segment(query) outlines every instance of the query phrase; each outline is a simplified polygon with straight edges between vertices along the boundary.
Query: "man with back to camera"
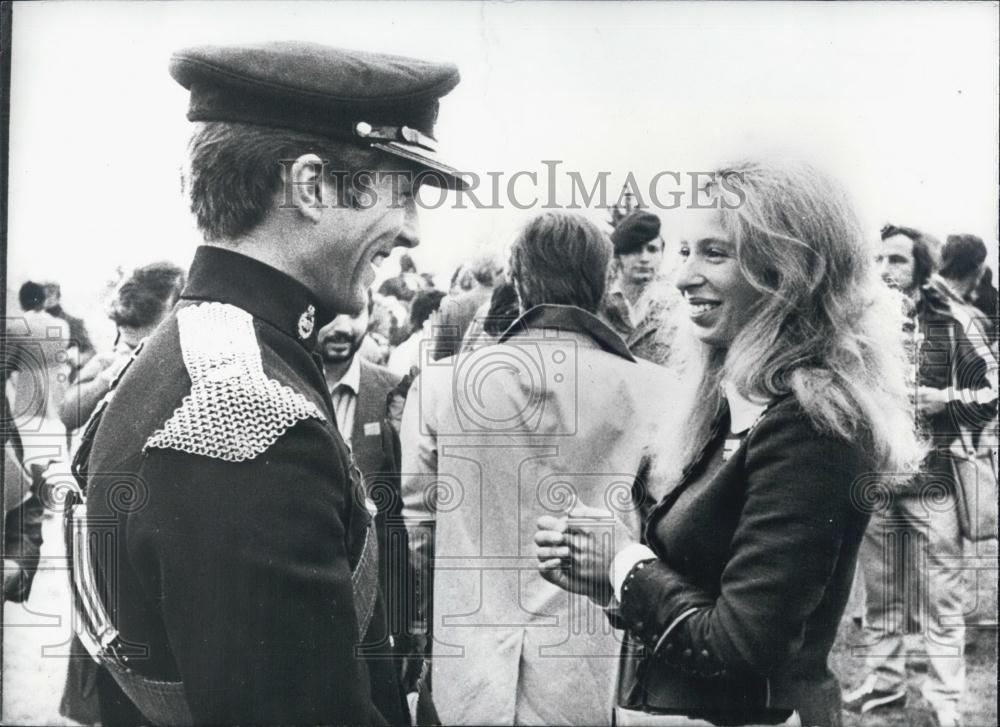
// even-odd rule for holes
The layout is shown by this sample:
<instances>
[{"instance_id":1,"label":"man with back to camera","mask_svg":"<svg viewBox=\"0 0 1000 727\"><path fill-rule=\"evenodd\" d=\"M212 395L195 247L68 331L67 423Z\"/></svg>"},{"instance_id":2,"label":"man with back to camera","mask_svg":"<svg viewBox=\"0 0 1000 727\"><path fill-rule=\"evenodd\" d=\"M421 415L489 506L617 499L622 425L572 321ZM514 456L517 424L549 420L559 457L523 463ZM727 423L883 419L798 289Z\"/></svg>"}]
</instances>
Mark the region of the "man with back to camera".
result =
<instances>
[{"instance_id":1,"label":"man with back to camera","mask_svg":"<svg viewBox=\"0 0 1000 727\"><path fill-rule=\"evenodd\" d=\"M432 135L439 99L460 81L455 66L293 42L234 47L203 46L180 51L171 58L170 74L190 92L189 120L198 122L191 143L190 202L206 244L198 249L180 303L132 361L87 430L74 470L89 487L87 526L106 529L110 548L73 562L92 623L95 605L107 609L112 629L101 631L102 661L129 699L118 701L103 721L166 724L406 724L406 705L401 693L374 704L372 683L385 681L392 661L360 658L358 648L367 631L384 631L384 610L377 588L377 550L367 498L347 447L336 428L334 411L315 349L317 332L337 314L360 312L376 266L396 247L418 244L415 193L421 180L451 188L462 184L452 169L434 160Z\"/></svg>"},{"instance_id":2,"label":"man with back to camera","mask_svg":"<svg viewBox=\"0 0 1000 727\"><path fill-rule=\"evenodd\" d=\"M612 252L607 236L580 214L547 211L527 224L512 246L509 269L521 314L494 343L423 365L409 392L402 419L404 519L410 531L411 560L417 575L417 612L432 642L433 701L444 724L609 724L622 641L606 624L604 611L584 596L571 595L545 581L523 556L532 552L535 523L539 515L561 513L576 504L617 511L637 538L643 515L661 493L646 490L645 479L662 436L661 405L677 396L675 377L667 369L635 358L622 339L597 316Z\"/></svg>"}]
</instances>

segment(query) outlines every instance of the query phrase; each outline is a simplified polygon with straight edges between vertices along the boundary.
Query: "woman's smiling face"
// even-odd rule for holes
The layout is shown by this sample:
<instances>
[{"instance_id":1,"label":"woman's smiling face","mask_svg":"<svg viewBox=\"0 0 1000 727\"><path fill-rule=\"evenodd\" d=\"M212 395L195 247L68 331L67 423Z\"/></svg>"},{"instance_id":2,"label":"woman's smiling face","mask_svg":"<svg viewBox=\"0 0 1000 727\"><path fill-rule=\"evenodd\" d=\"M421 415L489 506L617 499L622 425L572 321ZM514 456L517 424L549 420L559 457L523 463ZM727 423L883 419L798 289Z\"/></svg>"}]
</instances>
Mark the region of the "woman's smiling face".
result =
<instances>
[{"instance_id":1,"label":"woman's smiling face","mask_svg":"<svg viewBox=\"0 0 1000 727\"><path fill-rule=\"evenodd\" d=\"M736 243L722 225L718 210L689 210L682 224L680 246L681 263L676 283L686 302L689 317L694 327L695 335L703 342L714 347L727 349L750 318L752 307L761 295L746 279L739 266Z\"/></svg>"}]
</instances>

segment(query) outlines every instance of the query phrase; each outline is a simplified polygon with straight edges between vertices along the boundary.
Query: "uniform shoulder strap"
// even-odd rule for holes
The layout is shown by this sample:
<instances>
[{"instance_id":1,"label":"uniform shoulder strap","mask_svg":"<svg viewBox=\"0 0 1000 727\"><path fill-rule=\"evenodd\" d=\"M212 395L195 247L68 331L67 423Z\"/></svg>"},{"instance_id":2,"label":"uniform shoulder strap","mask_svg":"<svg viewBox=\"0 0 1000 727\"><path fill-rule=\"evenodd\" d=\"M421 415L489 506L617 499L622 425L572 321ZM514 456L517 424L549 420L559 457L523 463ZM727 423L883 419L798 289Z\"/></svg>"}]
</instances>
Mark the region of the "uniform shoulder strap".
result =
<instances>
[{"instance_id":1,"label":"uniform shoulder strap","mask_svg":"<svg viewBox=\"0 0 1000 727\"><path fill-rule=\"evenodd\" d=\"M164 425L150 436L143 448L144 453L152 448L171 449L233 462L252 460L270 448L282 434L299 421L310 418L326 421L318 408L300 393L265 374L252 316L236 306L214 302L206 302L183 308L176 314L182 358L191 381L191 390Z\"/></svg>"}]
</instances>

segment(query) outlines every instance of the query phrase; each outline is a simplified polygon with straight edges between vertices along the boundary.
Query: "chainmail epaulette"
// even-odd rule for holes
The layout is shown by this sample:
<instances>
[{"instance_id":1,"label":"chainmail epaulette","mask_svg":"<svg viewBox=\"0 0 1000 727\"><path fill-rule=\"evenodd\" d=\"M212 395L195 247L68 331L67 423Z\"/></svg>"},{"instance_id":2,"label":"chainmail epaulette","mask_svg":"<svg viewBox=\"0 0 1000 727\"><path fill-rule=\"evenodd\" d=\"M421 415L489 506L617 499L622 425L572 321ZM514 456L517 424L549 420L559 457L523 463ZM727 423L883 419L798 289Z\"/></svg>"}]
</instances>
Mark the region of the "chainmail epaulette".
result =
<instances>
[{"instance_id":1,"label":"chainmail epaulette","mask_svg":"<svg viewBox=\"0 0 1000 727\"><path fill-rule=\"evenodd\" d=\"M309 418L326 420L317 407L302 395L265 374L252 316L240 308L227 304L207 302L180 309L177 315L180 345L184 362L191 381L191 390L168 421L146 441L143 451L153 448L173 449L232 462L250 460L265 452L283 433L297 422Z\"/></svg>"}]
</instances>

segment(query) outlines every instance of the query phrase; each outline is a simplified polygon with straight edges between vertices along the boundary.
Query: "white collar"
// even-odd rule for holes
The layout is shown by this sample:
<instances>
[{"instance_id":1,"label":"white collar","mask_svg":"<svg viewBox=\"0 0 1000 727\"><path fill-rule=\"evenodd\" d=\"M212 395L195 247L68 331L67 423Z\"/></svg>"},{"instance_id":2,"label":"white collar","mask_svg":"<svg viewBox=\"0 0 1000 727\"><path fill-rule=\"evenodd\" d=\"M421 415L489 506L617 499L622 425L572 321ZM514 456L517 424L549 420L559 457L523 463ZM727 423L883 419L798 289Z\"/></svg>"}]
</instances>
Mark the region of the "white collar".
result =
<instances>
[{"instance_id":1,"label":"white collar","mask_svg":"<svg viewBox=\"0 0 1000 727\"><path fill-rule=\"evenodd\" d=\"M357 396L360 386L360 354L356 352L348 369L340 379L330 387L331 394L338 386L343 385L347 387Z\"/></svg>"},{"instance_id":2,"label":"white collar","mask_svg":"<svg viewBox=\"0 0 1000 727\"><path fill-rule=\"evenodd\" d=\"M739 434L749 430L757 421L766 409L770 402L766 401L760 402L752 401L741 395L734 385L723 381L722 388L730 409L730 428L732 433Z\"/></svg>"}]
</instances>

